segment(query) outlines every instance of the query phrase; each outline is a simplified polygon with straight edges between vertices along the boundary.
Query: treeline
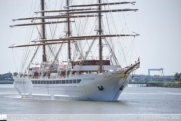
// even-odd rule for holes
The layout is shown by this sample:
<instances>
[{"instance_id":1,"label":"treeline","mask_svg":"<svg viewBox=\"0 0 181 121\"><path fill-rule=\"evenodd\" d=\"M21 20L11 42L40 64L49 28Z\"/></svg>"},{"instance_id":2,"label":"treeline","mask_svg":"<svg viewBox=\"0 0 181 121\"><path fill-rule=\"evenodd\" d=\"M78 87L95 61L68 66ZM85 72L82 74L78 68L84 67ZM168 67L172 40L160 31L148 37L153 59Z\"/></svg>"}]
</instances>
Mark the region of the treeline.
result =
<instances>
[{"instance_id":1,"label":"treeline","mask_svg":"<svg viewBox=\"0 0 181 121\"><path fill-rule=\"evenodd\" d=\"M145 84L152 81L162 82L167 81L168 82L169 81L173 81L174 80L174 76L165 76L153 75L155 76L147 75L136 75L131 78L130 79L129 83L132 84L143 84L144 83Z\"/></svg>"},{"instance_id":2,"label":"treeline","mask_svg":"<svg viewBox=\"0 0 181 121\"><path fill-rule=\"evenodd\" d=\"M163 82L155 81L151 81L147 83L147 87L156 87L154 86L159 87L168 87L181 88L181 73L175 73L174 76L174 80L170 81L161 81Z\"/></svg>"},{"instance_id":3,"label":"treeline","mask_svg":"<svg viewBox=\"0 0 181 121\"><path fill-rule=\"evenodd\" d=\"M162 76L156 75L152 76L148 75L136 75L131 78L130 79L129 84L146 84L147 87L168 87L177 88L181 88L181 73L176 73L172 76Z\"/></svg>"},{"instance_id":4,"label":"treeline","mask_svg":"<svg viewBox=\"0 0 181 121\"><path fill-rule=\"evenodd\" d=\"M12 75L12 73L8 72L10 73L0 74L0 81L5 81L9 80L10 81L14 81L13 79L13 75L14 73L14 75L18 73L16 72L15 71Z\"/></svg>"}]
</instances>

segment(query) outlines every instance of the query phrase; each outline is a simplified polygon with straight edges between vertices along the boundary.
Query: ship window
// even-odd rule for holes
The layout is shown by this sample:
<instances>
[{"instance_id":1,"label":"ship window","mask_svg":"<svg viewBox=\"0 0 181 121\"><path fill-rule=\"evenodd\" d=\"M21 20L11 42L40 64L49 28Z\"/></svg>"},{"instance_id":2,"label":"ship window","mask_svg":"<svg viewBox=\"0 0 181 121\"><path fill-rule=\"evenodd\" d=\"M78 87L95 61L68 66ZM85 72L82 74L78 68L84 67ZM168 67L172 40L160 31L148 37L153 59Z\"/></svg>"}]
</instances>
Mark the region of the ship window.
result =
<instances>
[{"instance_id":1,"label":"ship window","mask_svg":"<svg viewBox=\"0 0 181 121\"><path fill-rule=\"evenodd\" d=\"M55 84L55 80L54 79L53 84Z\"/></svg>"},{"instance_id":2,"label":"ship window","mask_svg":"<svg viewBox=\"0 0 181 121\"><path fill-rule=\"evenodd\" d=\"M62 82L60 79L59 81L60 85Z\"/></svg>"},{"instance_id":3,"label":"ship window","mask_svg":"<svg viewBox=\"0 0 181 121\"><path fill-rule=\"evenodd\" d=\"M76 83L76 80L73 80L73 83Z\"/></svg>"},{"instance_id":4,"label":"ship window","mask_svg":"<svg viewBox=\"0 0 181 121\"><path fill-rule=\"evenodd\" d=\"M35 79L35 84L37 84L37 81Z\"/></svg>"},{"instance_id":5,"label":"ship window","mask_svg":"<svg viewBox=\"0 0 181 121\"><path fill-rule=\"evenodd\" d=\"M69 83L72 83L72 80L69 80Z\"/></svg>"},{"instance_id":6,"label":"ship window","mask_svg":"<svg viewBox=\"0 0 181 121\"><path fill-rule=\"evenodd\" d=\"M50 84L52 84L52 81L50 81Z\"/></svg>"},{"instance_id":7,"label":"ship window","mask_svg":"<svg viewBox=\"0 0 181 121\"><path fill-rule=\"evenodd\" d=\"M50 81L47 81L47 84L50 84Z\"/></svg>"},{"instance_id":8,"label":"ship window","mask_svg":"<svg viewBox=\"0 0 181 121\"><path fill-rule=\"evenodd\" d=\"M81 80L79 79L78 78L77 83L80 83Z\"/></svg>"},{"instance_id":9,"label":"ship window","mask_svg":"<svg viewBox=\"0 0 181 121\"><path fill-rule=\"evenodd\" d=\"M86 62L86 65L90 65L89 62Z\"/></svg>"},{"instance_id":10,"label":"ship window","mask_svg":"<svg viewBox=\"0 0 181 121\"><path fill-rule=\"evenodd\" d=\"M34 81L32 79L32 84L34 84Z\"/></svg>"},{"instance_id":11,"label":"ship window","mask_svg":"<svg viewBox=\"0 0 181 121\"><path fill-rule=\"evenodd\" d=\"M62 84L65 84L65 80L62 80Z\"/></svg>"},{"instance_id":12,"label":"ship window","mask_svg":"<svg viewBox=\"0 0 181 121\"><path fill-rule=\"evenodd\" d=\"M68 79L67 81L66 79L66 83L69 83Z\"/></svg>"},{"instance_id":13,"label":"ship window","mask_svg":"<svg viewBox=\"0 0 181 121\"><path fill-rule=\"evenodd\" d=\"M41 85L42 84L45 82L41 81Z\"/></svg>"},{"instance_id":14,"label":"ship window","mask_svg":"<svg viewBox=\"0 0 181 121\"><path fill-rule=\"evenodd\" d=\"M97 61L95 65L99 65L99 61L98 63Z\"/></svg>"},{"instance_id":15,"label":"ship window","mask_svg":"<svg viewBox=\"0 0 181 121\"><path fill-rule=\"evenodd\" d=\"M47 81L44 81L44 84L47 84Z\"/></svg>"},{"instance_id":16,"label":"ship window","mask_svg":"<svg viewBox=\"0 0 181 121\"><path fill-rule=\"evenodd\" d=\"M110 65L109 62L110 61L106 61L102 63L104 64L102 65Z\"/></svg>"},{"instance_id":17,"label":"ship window","mask_svg":"<svg viewBox=\"0 0 181 121\"><path fill-rule=\"evenodd\" d=\"M38 81L38 84L40 84L40 81Z\"/></svg>"},{"instance_id":18,"label":"ship window","mask_svg":"<svg viewBox=\"0 0 181 121\"><path fill-rule=\"evenodd\" d=\"M90 65L95 65L94 62L89 62L92 64Z\"/></svg>"},{"instance_id":19,"label":"ship window","mask_svg":"<svg viewBox=\"0 0 181 121\"><path fill-rule=\"evenodd\" d=\"M61 82L57 80L56 83L57 84L59 84Z\"/></svg>"}]
</instances>

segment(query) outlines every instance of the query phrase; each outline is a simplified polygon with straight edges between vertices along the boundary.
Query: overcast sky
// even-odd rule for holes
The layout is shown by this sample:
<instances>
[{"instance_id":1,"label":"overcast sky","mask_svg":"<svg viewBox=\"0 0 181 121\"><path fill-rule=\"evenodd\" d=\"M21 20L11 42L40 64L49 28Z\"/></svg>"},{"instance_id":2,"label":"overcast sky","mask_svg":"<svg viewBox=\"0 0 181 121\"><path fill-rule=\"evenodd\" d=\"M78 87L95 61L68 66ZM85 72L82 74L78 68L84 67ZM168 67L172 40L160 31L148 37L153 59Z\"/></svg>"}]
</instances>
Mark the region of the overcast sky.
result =
<instances>
[{"instance_id":1,"label":"overcast sky","mask_svg":"<svg viewBox=\"0 0 181 121\"><path fill-rule=\"evenodd\" d=\"M136 0L136 6L139 10L137 14L138 27L140 36L136 39L137 43L137 52L140 57L141 64L140 68L135 72L138 74L148 74L148 68L164 68L164 75L172 75L177 72L181 73L181 14L181 0ZM12 49L9 49L8 47L18 41L17 38L20 38L18 33L20 29L18 28L12 30L12 29L8 26L14 24L11 19L19 17L21 18L29 16L22 16L29 13L23 12L30 8L32 0L0 0L0 43L1 41L0 48L0 74L2 73L13 72L17 71L18 66L17 65L17 61L21 61L21 57L18 52L14 54L17 57L13 57ZM151 72L152 75L157 74L161 74L158 72ZM24 34L22 31L22 38L23 40L26 36L23 35Z\"/></svg>"}]
</instances>

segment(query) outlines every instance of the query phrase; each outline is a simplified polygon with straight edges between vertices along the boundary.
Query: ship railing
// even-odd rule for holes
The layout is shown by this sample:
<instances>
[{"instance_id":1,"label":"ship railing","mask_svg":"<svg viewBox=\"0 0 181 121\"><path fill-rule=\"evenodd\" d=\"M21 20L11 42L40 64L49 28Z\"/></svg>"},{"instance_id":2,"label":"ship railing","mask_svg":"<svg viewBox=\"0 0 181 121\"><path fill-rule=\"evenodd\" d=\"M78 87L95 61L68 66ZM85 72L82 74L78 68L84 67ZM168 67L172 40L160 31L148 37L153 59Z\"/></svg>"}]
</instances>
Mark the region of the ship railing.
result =
<instances>
[{"instance_id":1,"label":"ship railing","mask_svg":"<svg viewBox=\"0 0 181 121\"><path fill-rule=\"evenodd\" d=\"M66 75L58 75L56 76L43 76L45 77L39 76L22 76L29 79L43 79L41 78L46 79L57 79L66 78ZM91 73L83 72L79 72L81 73L71 74L67 75L67 77L73 77L83 75L92 74L96 74L99 72L89 72Z\"/></svg>"},{"instance_id":2,"label":"ship railing","mask_svg":"<svg viewBox=\"0 0 181 121\"><path fill-rule=\"evenodd\" d=\"M57 74L52 76L51 74L47 76L48 75L43 76L40 74L37 76L32 75L34 74L19 74L15 76L12 77L15 78L20 78L35 79L43 79L41 78L46 79L55 79L66 78L66 74L65 75L61 75L57 73L55 73ZM73 77L83 75L93 74L97 74L100 72L98 71L89 71L81 70L83 71L80 70L78 71L77 71L74 73L73 73L69 71L68 75L67 76L68 77Z\"/></svg>"},{"instance_id":3,"label":"ship railing","mask_svg":"<svg viewBox=\"0 0 181 121\"><path fill-rule=\"evenodd\" d=\"M89 56L85 59L88 60L99 60L99 57L97 56ZM105 60L110 60L110 56L102 56L102 59Z\"/></svg>"}]
</instances>

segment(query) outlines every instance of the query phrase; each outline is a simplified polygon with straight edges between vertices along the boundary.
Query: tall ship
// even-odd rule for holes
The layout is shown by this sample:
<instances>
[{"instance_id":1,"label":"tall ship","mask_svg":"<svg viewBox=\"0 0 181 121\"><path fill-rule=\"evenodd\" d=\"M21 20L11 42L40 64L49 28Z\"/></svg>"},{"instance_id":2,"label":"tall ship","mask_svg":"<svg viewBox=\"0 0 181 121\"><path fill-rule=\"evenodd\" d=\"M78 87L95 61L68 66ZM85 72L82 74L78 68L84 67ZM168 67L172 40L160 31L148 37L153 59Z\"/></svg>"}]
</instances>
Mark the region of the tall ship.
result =
<instances>
[{"instance_id":1,"label":"tall ship","mask_svg":"<svg viewBox=\"0 0 181 121\"><path fill-rule=\"evenodd\" d=\"M129 30L126 21L127 13L135 12L139 9L134 9L122 8L125 6L133 6L136 2L119 2L104 0L82 0L84 1L76 0L60 0L62 1L53 0L52 4L45 0L39 0L35 5L39 7L37 11L34 11L36 17L13 19L13 21L29 21L29 23L23 24L10 25L10 27L25 26L29 29L30 37L26 40L27 44L13 45L8 48L18 48L23 48L23 54L21 64L21 70L18 74L13 76L14 80L13 84L18 93L24 98L60 100L94 101L117 101L120 95L127 85L130 77L140 65L140 61L138 57L134 58L133 54L135 49L134 44L135 39L138 34ZM128 63L128 59L132 61L132 63Z\"/></svg>"}]
</instances>

